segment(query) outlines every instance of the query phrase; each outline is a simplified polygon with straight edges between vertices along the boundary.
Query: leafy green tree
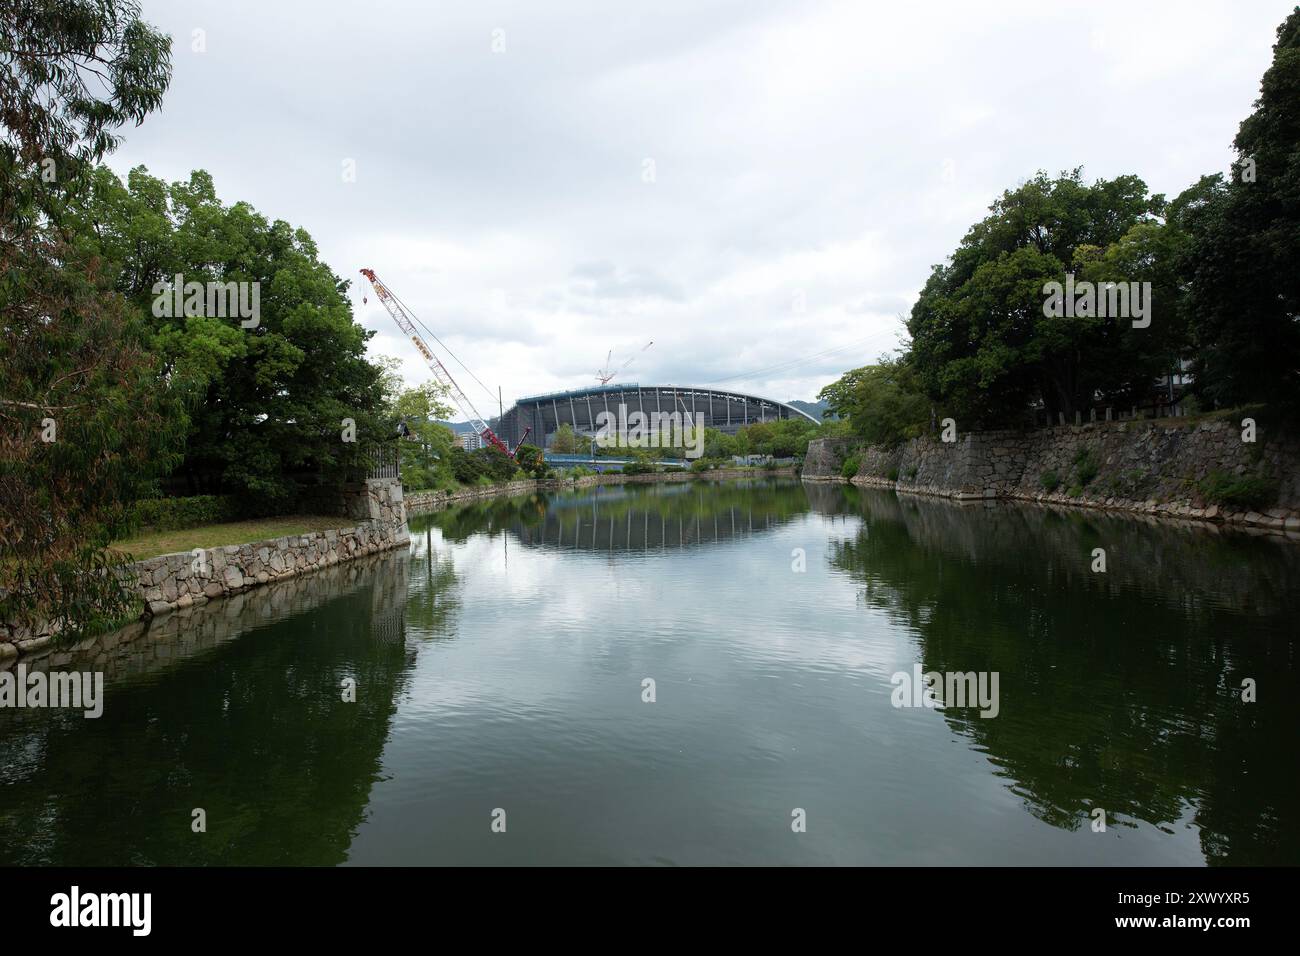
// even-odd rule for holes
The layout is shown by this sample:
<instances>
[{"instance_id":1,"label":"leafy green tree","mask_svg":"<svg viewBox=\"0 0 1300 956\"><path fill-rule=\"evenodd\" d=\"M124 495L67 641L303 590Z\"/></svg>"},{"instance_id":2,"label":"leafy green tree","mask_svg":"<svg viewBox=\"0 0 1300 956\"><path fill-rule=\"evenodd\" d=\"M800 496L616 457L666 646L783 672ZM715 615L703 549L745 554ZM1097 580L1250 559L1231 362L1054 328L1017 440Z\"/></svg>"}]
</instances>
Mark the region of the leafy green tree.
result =
<instances>
[{"instance_id":1,"label":"leafy green tree","mask_svg":"<svg viewBox=\"0 0 1300 956\"><path fill-rule=\"evenodd\" d=\"M20 230L36 223L39 208L49 211L61 188L75 180L81 168L112 151L120 141L113 131L130 120L138 124L160 105L171 78L171 39L140 19L140 6L133 0L12 0L0 7L0 221L6 227Z\"/></svg>"},{"instance_id":2,"label":"leafy green tree","mask_svg":"<svg viewBox=\"0 0 1300 956\"><path fill-rule=\"evenodd\" d=\"M578 454L582 441L569 423L561 423L553 434L551 444L551 451L556 454Z\"/></svg>"},{"instance_id":3,"label":"leafy green tree","mask_svg":"<svg viewBox=\"0 0 1300 956\"><path fill-rule=\"evenodd\" d=\"M0 243L0 518L0 624L31 629L40 619L67 634L103 626L126 612L129 601L117 578L105 569L122 559L107 546L128 530L132 501L153 491L156 482L176 461L185 418L169 394L157 386L156 369L145 349L146 331L121 297L113 293L93 262L82 262L48 235L36 234Z\"/></svg>"},{"instance_id":4,"label":"leafy green tree","mask_svg":"<svg viewBox=\"0 0 1300 956\"><path fill-rule=\"evenodd\" d=\"M400 446L401 458L400 472L404 488L409 491L451 487L455 481L451 468L451 451L455 443L455 437L451 430L438 422L451 414L451 407L446 402L447 388L435 382L429 382L417 387L401 389L388 403L388 415L405 428L406 435Z\"/></svg>"},{"instance_id":5,"label":"leafy green tree","mask_svg":"<svg viewBox=\"0 0 1300 956\"><path fill-rule=\"evenodd\" d=\"M117 145L112 131L130 119L139 122L158 105L170 79L170 41L138 18L138 4L108 0L20 0L0 6L0 631L29 633L42 623L68 635L105 626L125 612L131 603L119 577L108 569L121 558L107 546L128 527L130 505L174 464L184 413L158 383L156 364L147 352L147 331L117 291L99 258L71 243L63 208L81 186L84 168Z\"/></svg>"},{"instance_id":6,"label":"leafy green tree","mask_svg":"<svg viewBox=\"0 0 1300 956\"><path fill-rule=\"evenodd\" d=\"M522 444L515 450L515 455L519 468L530 478L544 478L549 473L549 469L545 462L543 450L532 444Z\"/></svg>"},{"instance_id":7,"label":"leafy green tree","mask_svg":"<svg viewBox=\"0 0 1300 956\"><path fill-rule=\"evenodd\" d=\"M1040 401L1052 416L1062 412L1068 417L1092 404L1098 391L1130 390L1145 384L1150 364L1141 353L1151 342L1119 334L1120 319L1091 317L1048 317L1044 311L1044 285L1092 266L1100 258L1114 271L1131 261L1118 253L1105 260L1106 250L1125 240L1138 244L1142 234L1129 236L1134 227L1159 224L1166 200L1149 194L1141 179L1128 175L1087 185L1078 170L1050 179L1043 173L995 201L990 215L970 229L948 264L936 266L908 320L911 362L926 392L948 413L975 425L1003 426L1020 420L1024 409Z\"/></svg>"},{"instance_id":8,"label":"leafy green tree","mask_svg":"<svg viewBox=\"0 0 1300 956\"><path fill-rule=\"evenodd\" d=\"M1278 28L1272 64L1264 75L1254 110L1241 124L1233 144L1239 154L1228 183L1215 182L1206 202L1193 219L1194 244L1190 256L1189 314L1196 340L1195 380L1197 389L1218 406L1260 401L1294 405L1300 395L1300 227L1300 10L1298 6Z\"/></svg>"},{"instance_id":9,"label":"leafy green tree","mask_svg":"<svg viewBox=\"0 0 1300 956\"><path fill-rule=\"evenodd\" d=\"M746 457L754 453L753 442L744 428L738 430L732 441L733 454L742 457Z\"/></svg>"},{"instance_id":10,"label":"leafy green tree","mask_svg":"<svg viewBox=\"0 0 1300 956\"><path fill-rule=\"evenodd\" d=\"M806 419L800 417L752 424L741 429L747 436L755 453L779 458L800 457L806 453L808 443L819 427Z\"/></svg>"},{"instance_id":11,"label":"leafy green tree","mask_svg":"<svg viewBox=\"0 0 1300 956\"><path fill-rule=\"evenodd\" d=\"M468 451L456 445L451 451L450 460L453 475L458 482L465 485L506 482L516 477L519 471L516 462L498 449L491 446Z\"/></svg>"},{"instance_id":12,"label":"leafy green tree","mask_svg":"<svg viewBox=\"0 0 1300 956\"><path fill-rule=\"evenodd\" d=\"M931 405L921 389L918 374L906 359L881 356L877 364L852 370L820 391L818 398L828 403L828 411L848 421L853 434L870 444L893 447L906 440L923 434L929 421Z\"/></svg>"},{"instance_id":13,"label":"leafy green tree","mask_svg":"<svg viewBox=\"0 0 1300 956\"><path fill-rule=\"evenodd\" d=\"M712 459L721 459L728 458L737 453L734 436L728 435L716 428L706 427L704 435L704 457Z\"/></svg>"},{"instance_id":14,"label":"leafy green tree","mask_svg":"<svg viewBox=\"0 0 1300 956\"><path fill-rule=\"evenodd\" d=\"M321 260L311 235L282 221L269 221L246 203L221 204L209 174L196 170L187 181L166 184L137 167L124 184L111 170L99 168L90 187L71 209L83 248L111 263L119 289L146 316L167 385L187 398L191 417L184 460L175 477L190 493L236 493L254 510L271 512L291 508L304 486L336 483L364 469L364 447L390 433L383 420L385 371L365 359L365 343L373 335L354 321L344 282ZM254 320L238 314L214 314L210 307L176 309L172 286L179 274L183 283L241 283L258 295L259 313Z\"/></svg>"},{"instance_id":15,"label":"leafy green tree","mask_svg":"<svg viewBox=\"0 0 1300 956\"><path fill-rule=\"evenodd\" d=\"M1119 407L1146 402L1155 377L1178 372L1183 361L1193 356L1187 289L1188 261L1195 247L1191 227L1207 203L1213 202L1220 188L1216 177L1205 177L1164 206L1161 221L1142 222L1128 230L1119 240L1103 248L1083 245L1076 250L1075 270L1079 278L1097 283L1130 281L1150 284L1150 326L1135 329L1130 322L1103 320L1094 325L1090 342L1090 375L1099 394Z\"/></svg>"}]
</instances>

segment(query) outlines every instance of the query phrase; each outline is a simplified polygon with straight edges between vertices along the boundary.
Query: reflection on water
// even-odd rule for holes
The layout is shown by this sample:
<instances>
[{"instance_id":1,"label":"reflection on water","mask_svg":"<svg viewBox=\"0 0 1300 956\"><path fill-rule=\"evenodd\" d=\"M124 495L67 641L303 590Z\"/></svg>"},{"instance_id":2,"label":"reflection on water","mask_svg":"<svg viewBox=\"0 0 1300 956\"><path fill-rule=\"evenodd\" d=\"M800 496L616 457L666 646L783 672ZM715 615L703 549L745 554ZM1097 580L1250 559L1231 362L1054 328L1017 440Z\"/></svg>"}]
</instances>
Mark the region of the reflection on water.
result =
<instances>
[{"instance_id":1,"label":"reflection on water","mask_svg":"<svg viewBox=\"0 0 1300 956\"><path fill-rule=\"evenodd\" d=\"M950 710L945 719L988 756L1035 817L1060 828L1086 827L1089 807L1168 829L1187 816L1198 830L1207 860L1231 863L1300 862L1297 678L1295 623L1300 597L1300 550L1292 543L1100 515L999 505L962 506L877 493L853 494L850 506L866 519L854 537L836 544L830 560L862 583L863 599L916 633L924 670L1002 672L1003 716L993 721ZM1240 690L1246 677L1260 682L1259 702L1244 705ZM1107 573L1091 572L1092 549L1106 549Z\"/></svg>"},{"instance_id":2,"label":"reflection on water","mask_svg":"<svg viewBox=\"0 0 1300 956\"><path fill-rule=\"evenodd\" d=\"M641 551L691 547L769 531L808 510L803 498L791 495L789 483L784 487L765 481L712 484L697 482L686 484L603 486L563 494L487 500L435 512L432 520L451 541L464 541L470 536L507 530L525 545L589 551Z\"/></svg>"},{"instance_id":3,"label":"reflection on water","mask_svg":"<svg viewBox=\"0 0 1300 956\"><path fill-rule=\"evenodd\" d=\"M103 669L109 691L101 720L45 711L0 711L0 863L903 863L1300 863L1300 665L1295 658L1300 546L1284 541L1091 513L901 497L883 490L759 481L619 486L465 504L411 519L411 550L355 562L142 625L46 660L51 669ZM918 662L929 671L998 671L1000 716L982 720L974 710L893 709L889 676ZM208 811L208 833L190 832L192 808ZM790 832L792 808L807 810L808 833ZM1242 679L1258 681L1258 703L1241 703ZM491 812L507 810L507 834L490 832ZM1107 833L1090 830L1093 807L1107 810ZM1091 552L1106 549L1107 573L1091 573ZM356 704L341 699L345 678L356 680ZM642 702L644 679L655 680L656 702Z\"/></svg>"},{"instance_id":4,"label":"reflection on water","mask_svg":"<svg viewBox=\"0 0 1300 956\"><path fill-rule=\"evenodd\" d=\"M0 720L0 864L334 864L342 861L379 772L384 736L414 652L404 642L408 561L401 552L357 560L137 625L28 665L47 670L103 670L107 687L104 716L91 721L69 712L5 710ZM342 702L343 679L354 678L362 689L353 704ZM192 809L205 809L209 828L203 835L191 832Z\"/></svg>"}]
</instances>

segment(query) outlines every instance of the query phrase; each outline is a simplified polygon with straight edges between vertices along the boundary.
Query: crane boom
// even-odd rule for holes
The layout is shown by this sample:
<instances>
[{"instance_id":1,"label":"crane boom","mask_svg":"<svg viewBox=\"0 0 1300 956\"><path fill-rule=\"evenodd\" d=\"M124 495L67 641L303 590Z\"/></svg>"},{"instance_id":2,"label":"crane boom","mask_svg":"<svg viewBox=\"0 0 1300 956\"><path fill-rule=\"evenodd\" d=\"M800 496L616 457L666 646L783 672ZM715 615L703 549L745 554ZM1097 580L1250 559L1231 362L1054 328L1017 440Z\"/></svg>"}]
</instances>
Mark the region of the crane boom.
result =
<instances>
[{"instance_id":1,"label":"crane boom","mask_svg":"<svg viewBox=\"0 0 1300 956\"><path fill-rule=\"evenodd\" d=\"M622 373L635 359L635 354L625 362L618 369L614 370L610 369L612 358L612 348L608 353L605 367L597 371L597 379L602 385L607 384L618 375ZM651 340L639 351L644 352L655 343Z\"/></svg>"},{"instance_id":2,"label":"crane boom","mask_svg":"<svg viewBox=\"0 0 1300 956\"><path fill-rule=\"evenodd\" d=\"M514 453L492 430L477 411L446 368L421 337L407 313L384 283L380 280L372 269L364 268L359 271L369 280L378 298L399 327L411 340L423 357L437 380L448 389L453 402L461 413L475 429L481 438L513 459Z\"/></svg>"}]
</instances>

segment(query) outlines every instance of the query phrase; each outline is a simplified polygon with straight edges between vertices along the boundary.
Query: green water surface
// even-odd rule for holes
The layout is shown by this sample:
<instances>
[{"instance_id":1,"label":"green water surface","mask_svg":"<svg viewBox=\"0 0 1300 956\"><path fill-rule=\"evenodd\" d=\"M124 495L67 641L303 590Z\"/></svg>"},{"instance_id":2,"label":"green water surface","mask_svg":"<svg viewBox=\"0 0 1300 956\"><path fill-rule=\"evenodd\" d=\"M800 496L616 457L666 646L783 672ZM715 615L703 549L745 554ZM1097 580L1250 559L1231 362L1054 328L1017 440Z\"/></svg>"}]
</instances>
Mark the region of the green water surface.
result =
<instances>
[{"instance_id":1,"label":"green water surface","mask_svg":"<svg viewBox=\"0 0 1300 956\"><path fill-rule=\"evenodd\" d=\"M66 711L0 709L0 862L10 864L1055 864L1300 864L1300 544L1282 539L1015 504L966 505L842 486L761 481L617 486L472 504L412 518L410 547L172 615L43 662L46 670L102 670L107 683L102 718ZM918 664L926 671L998 674L998 716L985 719L976 708L893 707L891 677ZM1092 571L1094 548L1106 550L1106 573ZM207 832L193 832L194 809L206 812ZM1241 700L1245 679L1255 681L1256 702Z\"/></svg>"}]
</instances>

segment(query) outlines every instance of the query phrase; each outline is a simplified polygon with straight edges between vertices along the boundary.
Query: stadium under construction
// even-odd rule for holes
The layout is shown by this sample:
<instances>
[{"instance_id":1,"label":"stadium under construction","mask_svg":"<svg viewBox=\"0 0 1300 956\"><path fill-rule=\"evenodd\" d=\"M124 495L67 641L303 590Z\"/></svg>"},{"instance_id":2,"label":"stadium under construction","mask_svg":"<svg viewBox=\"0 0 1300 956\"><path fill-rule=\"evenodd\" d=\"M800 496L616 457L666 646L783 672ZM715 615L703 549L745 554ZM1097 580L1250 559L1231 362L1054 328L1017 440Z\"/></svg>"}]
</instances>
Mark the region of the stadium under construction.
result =
<instances>
[{"instance_id":1,"label":"stadium under construction","mask_svg":"<svg viewBox=\"0 0 1300 956\"><path fill-rule=\"evenodd\" d=\"M511 447L523 440L527 432L529 441L544 448L550 445L553 434L561 424L569 424L579 435L592 436L600 429L602 412L621 420L620 405L630 414L639 411L652 420L657 415L677 415L732 435L745 425L800 417L816 423L812 416L788 404L740 392L699 387L666 385L645 387L634 383L597 385L587 388L521 398L493 424L493 431Z\"/></svg>"}]
</instances>

